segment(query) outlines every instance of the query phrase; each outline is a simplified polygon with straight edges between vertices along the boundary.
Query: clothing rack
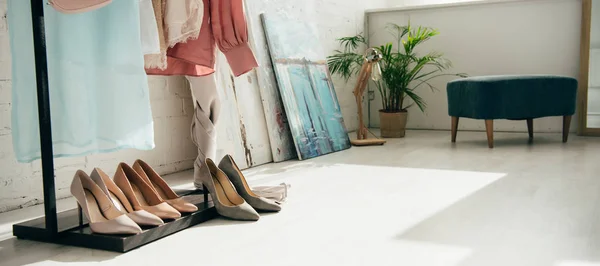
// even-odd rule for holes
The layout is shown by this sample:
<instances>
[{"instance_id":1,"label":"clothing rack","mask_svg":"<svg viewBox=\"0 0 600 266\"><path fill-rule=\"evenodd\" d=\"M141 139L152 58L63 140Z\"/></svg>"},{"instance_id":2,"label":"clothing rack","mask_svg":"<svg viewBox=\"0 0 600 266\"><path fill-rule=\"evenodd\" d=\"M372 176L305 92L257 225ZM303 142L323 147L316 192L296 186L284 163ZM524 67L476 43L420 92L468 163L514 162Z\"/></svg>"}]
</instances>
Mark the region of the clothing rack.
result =
<instances>
[{"instance_id":1,"label":"clothing rack","mask_svg":"<svg viewBox=\"0 0 600 266\"><path fill-rule=\"evenodd\" d=\"M57 213L56 200L51 118L49 92L47 58L45 38L44 13L45 0L30 0L33 26L33 34L37 90L42 172L45 216L13 225L13 234L16 238L98 249L120 252L126 252L179 231L211 219L217 216L216 211L206 192L201 190L193 190L175 191L180 195L204 194L202 200L193 203L198 207L198 211L167 222L161 226L144 229L142 233L135 235L105 235L92 233L84 218L79 215L76 209Z\"/></svg>"}]
</instances>

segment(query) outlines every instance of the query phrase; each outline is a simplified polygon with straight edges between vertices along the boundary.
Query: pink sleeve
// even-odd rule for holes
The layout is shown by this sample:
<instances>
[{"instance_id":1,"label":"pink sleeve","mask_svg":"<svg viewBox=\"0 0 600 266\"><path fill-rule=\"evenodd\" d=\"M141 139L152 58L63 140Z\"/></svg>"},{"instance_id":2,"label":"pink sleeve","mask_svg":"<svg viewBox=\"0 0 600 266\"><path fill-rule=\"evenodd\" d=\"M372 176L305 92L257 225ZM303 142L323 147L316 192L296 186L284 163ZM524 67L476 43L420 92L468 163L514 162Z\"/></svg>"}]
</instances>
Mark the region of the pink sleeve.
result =
<instances>
[{"instance_id":1,"label":"pink sleeve","mask_svg":"<svg viewBox=\"0 0 600 266\"><path fill-rule=\"evenodd\" d=\"M235 76L238 76L248 72L259 65L258 64L253 53L248 44L248 33L243 4L242 0L210 0L211 22L214 37L217 45L226 57L231 68Z\"/></svg>"}]
</instances>

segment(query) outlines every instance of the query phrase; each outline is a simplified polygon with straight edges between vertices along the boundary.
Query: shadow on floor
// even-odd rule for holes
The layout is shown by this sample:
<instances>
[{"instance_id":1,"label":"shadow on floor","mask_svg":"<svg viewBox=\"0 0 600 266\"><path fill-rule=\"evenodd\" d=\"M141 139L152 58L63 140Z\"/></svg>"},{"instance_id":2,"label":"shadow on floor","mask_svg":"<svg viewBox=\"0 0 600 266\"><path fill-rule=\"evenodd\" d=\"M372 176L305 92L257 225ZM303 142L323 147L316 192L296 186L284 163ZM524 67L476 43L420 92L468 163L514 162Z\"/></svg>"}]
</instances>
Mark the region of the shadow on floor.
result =
<instances>
[{"instance_id":1,"label":"shadow on floor","mask_svg":"<svg viewBox=\"0 0 600 266\"><path fill-rule=\"evenodd\" d=\"M260 218L259 221L245 221L233 220L225 217L219 216L218 217L209 221L202 223L199 224L191 228L219 227L222 226L228 226L245 225L260 222ZM261 218L278 214L275 212L259 212Z\"/></svg>"},{"instance_id":2,"label":"shadow on floor","mask_svg":"<svg viewBox=\"0 0 600 266\"><path fill-rule=\"evenodd\" d=\"M527 134L511 134L511 136L502 135L494 138L494 148L510 147L514 146L521 147L535 148L535 146L556 145L567 145L569 142L562 144L562 138L559 134L547 135L534 136L533 140L529 140ZM483 138L473 139L462 139L459 137L457 137L457 142L451 145L456 146L463 144L475 146L479 146L483 148L487 148L488 146L487 139Z\"/></svg>"},{"instance_id":3,"label":"shadow on floor","mask_svg":"<svg viewBox=\"0 0 600 266\"><path fill-rule=\"evenodd\" d=\"M589 265L600 262L600 207L596 204L600 187L597 182L550 178L546 181L533 179L538 177L513 174L500 179L410 228L395 236L397 240L418 245L419 243L467 249L471 252L458 263L451 265L464 266L496 266ZM584 264L572 264L568 262L579 262Z\"/></svg>"},{"instance_id":4,"label":"shadow on floor","mask_svg":"<svg viewBox=\"0 0 600 266\"><path fill-rule=\"evenodd\" d=\"M507 173L505 177L464 198L406 230L392 232L390 237L398 241L422 243L463 248L471 251L457 266L517 266L521 265L532 266L542 265L565 266L557 263L564 261L600 262L600 211L596 203L599 199L600 181L595 178L600 171L599 156L600 141L591 144L575 137L566 144L561 143L560 134L553 134L536 136L533 144L528 144L526 134L497 134L495 149L488 149L484 133L470 134L460 133L457 144L450 144L449 133L413 132L407 139L393 140L382 146L354 148L347 151L305 161L292 161L264 166L244 171L253 181L257 176L260 182L284 181L289 172L310 174L310 170L341 164L432 169L439 169ZM0 242L1 265L20 265L46 261L59 261L63 262L80 261L100 262L112 259L122 254L95 250L69 247L10 238ZM220 218L198 225L197 227L226 226L249 223ZM435 135L435 138L417 138L416 134ZM296 186L290 192L290 197L294 197ZM377 176L365 176L370 179Z\"/></svg>"},{"instance_id":5,"label":"shadow on floor","mask_svg":"<svg viewBox=\"0 0 600 266\"><path fill-rule=\"evenodd\" d=\"M436 265L485 266L543 266L600 265L600 207L597 203L600 198L600 162L600 138L593 139L571 135L568 143L562 143L561 134L537 134L531 144L526 134L498 133L495 140L495 149L488 149L485 132L460 132L456 145L451 143L449 133L413 131L406 139L391 140L383 146L355 147L341 154L337 153L307 161L271 165L255 170L254 174L273 173L284 173L286 169L306 170L299 165L310 163L312 168L344 164L372 166L506 173L506 176L449 206L408 229L393 233L390 237L403 243L453 247L469 250L468 254L456 264L441 263ZM433 137L415 137L418 133ZM289 194L294 198L294 189ZM377 176L365 176L372 179Z\"/></svg>"},{"instance_id":6,"label":"shadow on floor","mask_svg":"<svg viewBox=\"0 0 600 266\"><path fill-rule=\"evenodd\" d=\"M0 242L0 264L5 265L23 265L44 262L101 262L113 259L122 254L113 252L72 247L68 246L18 239L14 237ZM60 259L55 258L60 256Z\"/></svg>"}]
</instances>

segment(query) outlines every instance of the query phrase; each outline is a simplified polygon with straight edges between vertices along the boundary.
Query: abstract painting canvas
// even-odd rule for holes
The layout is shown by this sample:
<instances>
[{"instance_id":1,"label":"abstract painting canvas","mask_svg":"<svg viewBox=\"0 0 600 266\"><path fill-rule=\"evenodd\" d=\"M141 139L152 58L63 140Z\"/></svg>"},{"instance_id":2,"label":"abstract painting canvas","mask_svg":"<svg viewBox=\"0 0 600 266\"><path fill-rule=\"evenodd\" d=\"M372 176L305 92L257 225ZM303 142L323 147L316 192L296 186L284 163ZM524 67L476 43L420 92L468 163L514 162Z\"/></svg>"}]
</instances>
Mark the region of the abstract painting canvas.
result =
<instances>
[{"instance_id":1,"label":"abstract painting canvas","mask_svg":"<svg viewBox=\"0 0 600 266\"><path fill-rule=\"evenodd\" d=\"M320 45L316 26L305 22L279 16L261 14L262 19L279 89L294 140L299 159L307 159L350 148L351 145L346 130L340 108L327 66L325 56Z\"/></svg>"},{"instance_id":2,"label":"abstract painting canvas","mask_svg":"<svg viewBox=\"0 0 600 266\"><path fill-rule=\"evenodd\" d=\"M256 0L248 0L245 4L249 38L256 58L260 67L255 70L258 85L268 134L272 157L274 162L279 162L297 158L297 153L289 124L279 90L271 60L260 14L265 13L272 13L281 14L285 12L281 7L282 0L278 0L277 5L274 5L272 1ZM306 4L305 2L294 2L294 5L297 9ZM288 2L294 0L283 0Z\"/></svg>"}]
</instances>

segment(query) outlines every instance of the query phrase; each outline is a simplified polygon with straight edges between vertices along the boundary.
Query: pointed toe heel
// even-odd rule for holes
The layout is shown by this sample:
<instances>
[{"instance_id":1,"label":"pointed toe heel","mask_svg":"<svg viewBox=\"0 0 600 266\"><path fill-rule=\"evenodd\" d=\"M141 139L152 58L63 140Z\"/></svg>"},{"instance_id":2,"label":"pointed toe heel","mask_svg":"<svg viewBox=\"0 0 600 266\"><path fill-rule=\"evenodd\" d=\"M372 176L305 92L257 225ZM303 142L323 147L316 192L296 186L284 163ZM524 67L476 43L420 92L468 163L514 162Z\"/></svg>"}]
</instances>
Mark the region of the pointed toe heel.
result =
<instances>
[{"instance_id":1,"label":"pointed toe heel","mask_svg":"<svg viewBox=\"0 0 600 266\"><path fill-rule=\"evenodd\" d=\"M278 212L281 210L281 206L276 202L270 199L264 198L266 197L261 197L253 192L247 182L243 174L233 159L230 155L224 156L219 164L219 168L225 173L233 185L234 185L235 189L243 199L255 209L261 211L274 212Z\"/></svg>"},{"instance_id":2,"label":"pointed toe heel","mask_svg":"<svg viewBox=\"0 0 600 266\"><path fill-rule=\"evenodd\" d=\"M178 211L185 213L190 213L195 212L199 209L195 205L188 202L178 195L170 188L166 182L150 165L143 161L138 159L135 162L132 167L146 182L151 185L161 198Z\"/></svg>"},{"instance_id":3,"label":"pointed toe heel","mask_svg":"<svg viewBox=\"0 0 600 266\"><path fill-rule=\"evenodd\" d=\"M131 219L117 208L108 196L104 192L85 172L78 170L74 177L70 187L71 193L77 201L80 218L80 226L82 219L82 213L86 216L91 230L95 233L106 234L137 234L142 232L142 229Z\"/></svg>"},{"instance_id":4,"label":"pointed toe heel","mask_svg":"<svg viewBox=\"0 0 600 266\"><path fill-rule=\"evenodd\" d=\"M260 216L236 191L230 182L225 173L221 171L211 159L206 159L203 165L197 165L199 171L195 171L195 179L200 180L211 196L213 202L216 209L219 214L230 219L248 221L255 221L259 220Z\"/></svg>"},{"instance_id":5,"label":"pointed toe heel","mask_svg":"<svg viewBox=\"0 0 600 266\"><path fill-rule=\"evenodd\" d=\"M157 193L150 184L149 184L131 167L125 163L120 163L115 174L114 180L115 184L119 187L131 204L134 210L143 210L157 216L162 219L175 219L181 217L181 213L164 201Z\"/></svg>"},{"instance_id":6,"label":"pointed toe heel","mask_svg":"<svg viewBox=\"0 0 600 266\"><path fill-rule=\"evenodd\" d=\"M107 174L99 168L94 168L90 176L92 179L104 192L112 201L119 210L125 214L139 225L144 226L158 226L164 224L161 218L144 210L135 210L125 195L121 190Z\"/></svg>"}]
</instances>

